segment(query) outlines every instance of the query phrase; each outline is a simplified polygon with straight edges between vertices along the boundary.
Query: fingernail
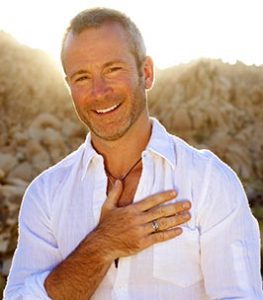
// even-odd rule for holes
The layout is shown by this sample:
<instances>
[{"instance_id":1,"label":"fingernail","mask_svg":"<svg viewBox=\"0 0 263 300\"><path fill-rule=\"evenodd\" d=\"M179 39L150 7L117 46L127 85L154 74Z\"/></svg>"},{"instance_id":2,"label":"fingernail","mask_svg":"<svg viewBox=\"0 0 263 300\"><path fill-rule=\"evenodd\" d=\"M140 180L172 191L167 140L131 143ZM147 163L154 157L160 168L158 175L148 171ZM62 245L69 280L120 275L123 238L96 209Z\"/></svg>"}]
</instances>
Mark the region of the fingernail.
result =
<instances>
[{"instance_id":1,"label":"fingernail","mask_svg":"<svg viewBox=\"0 0 263 300\"><path fill-rule=\"evenodd\" d=\"M181 234L183 230L181 229L183 228L176 228L175 230L177 234Z\"/></svg>"},{"instance_id":2,"label":"fingernail","mask_svg":"<svg viewBox=\"0 0 263 300\"><path fill-rule=\"evenodd\" d=\"M188 202L184 202L186 203L183 203L182 207L186 209L186 208L190 208L190 203Z\"/></svg>"},{"instance_id":3,"label":"fingernail","mask_svg":"<svg viewBox=\"0 0 263 300\"><path fill-rule=\"evenodd\" d=\"M171 193L170 191L170 196L175 197L177 195L176 191L172 191Z\"/></svg>"},{"instance_id":4,"label":"fingernail","mask_svg":"<svg viewBox=\"0 0 263 300\"><path fill-rule=\"evenodd\" d=\"M182 215L183 219L189 219L190 218L190 214L188 213L183 213Z\"/></svg>"},{"instance_id":5,"label":"fingernail","mask_svg":"<svg viewBox=\"0 0 263 300\"><path fill-rule=\"evenodd\" d=\"M114 184L114 186L115 186L119 185L121 181L118 179L117 179Z\"/></svg>"}]
</instances>

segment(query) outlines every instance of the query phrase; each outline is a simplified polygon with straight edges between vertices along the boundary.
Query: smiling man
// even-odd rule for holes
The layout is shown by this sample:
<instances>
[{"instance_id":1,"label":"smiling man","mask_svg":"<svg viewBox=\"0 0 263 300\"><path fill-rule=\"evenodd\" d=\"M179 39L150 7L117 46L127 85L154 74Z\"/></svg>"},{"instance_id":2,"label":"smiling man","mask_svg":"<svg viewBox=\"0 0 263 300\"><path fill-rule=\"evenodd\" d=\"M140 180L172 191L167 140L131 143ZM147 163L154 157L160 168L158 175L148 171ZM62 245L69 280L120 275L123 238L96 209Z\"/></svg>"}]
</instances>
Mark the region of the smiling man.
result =
<instances>
[{"instance_id":1,"label":"smiling man","mask_svg":"<svg viewBox=\"0 0 263 300\"><path fill-rule=\"evenodd\" d=\"M146 103L145 88L151 87L153 78L153 67L151 59L147 57L142 58L137 64L144 64L143 71L141 66L137 66L135 58L130 48L126 33L119 23L106 23L99 28L95 28L83 31L76 36L72 33L69 33L64 44L62 56L68 83L72 92L72 96L79 116L84 123L88 125L97 143L100 140L115 141L122 137L131 130L133 126L139 122L137 130L141 131L141 127L146 125L148 134L147 141L149 137L150 125L146 109Z\"/></svg>"},{"instance_id":2,"label":"smiling man","mask_svg":"<svg viewBox=\"0 0 263 300\"><path fill-rule=\"evenodd\" d=\"M154 77L152 59L147 56L141 35L134 23L122 13L108 9L93 9L81 12L72 21L64 37L61 56L66 78L78 116L90 129L85 142L79 149L36 178L26 191L20 213L19 239L5 293L5 300L26 299L148 299L180 299L184 300L219 299L262 299L261 282L259 268L259 232L257 224L250 211L245 193L234 172L209 151L199 151L191 147L178 138L169 134L157 120L149 117L146 102L146 90L152 87Z\"/></svg>"}]
</instances>

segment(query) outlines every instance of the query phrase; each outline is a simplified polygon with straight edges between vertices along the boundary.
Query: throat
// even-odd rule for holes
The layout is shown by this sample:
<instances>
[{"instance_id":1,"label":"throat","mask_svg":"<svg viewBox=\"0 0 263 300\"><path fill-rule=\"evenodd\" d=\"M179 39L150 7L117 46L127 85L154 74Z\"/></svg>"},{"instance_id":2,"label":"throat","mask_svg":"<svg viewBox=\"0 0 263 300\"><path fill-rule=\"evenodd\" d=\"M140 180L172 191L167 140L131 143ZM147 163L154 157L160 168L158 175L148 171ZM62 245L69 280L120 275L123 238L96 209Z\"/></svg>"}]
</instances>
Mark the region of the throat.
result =
<instances>
[{"instance_id":1,"label":"throat","mask_svg":"<svg viewBox=\"0 0 263 300\"><path fill-rule=\"evenodd\" d=\"M128 170L125 174L120 177L113 176L109 171L110 170L105 169L107 175L110 181L113 183L111 179L115 180L113 181L120 180L121 180L123 184L124 183L126 179L136 168L141 162L142 158L140 157Z\"/></svg>"},{"instance_id":2,"label":"throat","mask_svg":"<svg viewBox=\"0 0 263 300\"><path fill-rule=\"evenodd\" d=\"M126 178L123 183L123 191L120 197L118 202L118 206L121 207L126 206L132 203L133 203L135 194L137 190L141 175L142 169L140 168L141 169L135 171ZM108 178L107 194L108 193L109 193L112 188L113 185Z\"/></svg>"}]
</instances>

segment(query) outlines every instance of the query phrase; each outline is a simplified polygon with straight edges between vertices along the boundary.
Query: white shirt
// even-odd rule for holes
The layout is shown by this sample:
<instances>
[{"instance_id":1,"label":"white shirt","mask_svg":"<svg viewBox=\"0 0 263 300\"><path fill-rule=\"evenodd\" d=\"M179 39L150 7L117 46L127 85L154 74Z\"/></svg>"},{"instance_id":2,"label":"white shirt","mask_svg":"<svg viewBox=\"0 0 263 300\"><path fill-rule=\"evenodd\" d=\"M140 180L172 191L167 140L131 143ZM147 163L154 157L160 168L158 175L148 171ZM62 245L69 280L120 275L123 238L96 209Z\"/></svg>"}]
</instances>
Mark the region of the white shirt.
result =
<instances>
[{"instance_id":1,"label":"white shirt","mask_svg":"<svg viewBox=\"0 0 263 300\"><path fill-rule=\"evenodd\" d=\"M260 241L258 225L250 210L246 196L239 180L232 170L209 151L196 150L178 138L167 133L157 120L152 119L153 127L150 141L142 155L143 170L133 202L139 201L148 195L174 188L180 193L174 201L188 200L192 201L191 220L183 226L183 234L173 239L153 246L135 255L120 259L118 268L111 266L92 298L98 300L144 300L155 299L170 300L241 299L257 300L263 298L259 262ZM53 167L44 172L34 180L26 191L21 208L19 220L19 239L8 281L4 299L9 300L49 299L43 286L44 280L54 267L67 257L85 237L98 224L101 208L106 198L107 179L104 168L103 157L93 150L89 134L86 141L80 148Z\"/></svg>"}]
</instances>

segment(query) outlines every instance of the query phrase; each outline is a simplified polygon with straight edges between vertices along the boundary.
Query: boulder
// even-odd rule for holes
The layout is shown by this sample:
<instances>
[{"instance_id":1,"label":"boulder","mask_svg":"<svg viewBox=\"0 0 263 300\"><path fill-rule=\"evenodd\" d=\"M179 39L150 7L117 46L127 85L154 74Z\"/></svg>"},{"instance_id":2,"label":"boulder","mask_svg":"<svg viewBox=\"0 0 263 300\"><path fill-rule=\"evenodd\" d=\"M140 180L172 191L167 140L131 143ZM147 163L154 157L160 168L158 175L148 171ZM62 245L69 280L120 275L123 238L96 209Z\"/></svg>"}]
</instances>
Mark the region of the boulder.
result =
<instances>
[{"instance_id":1,"label":"boulder","mask_svg":"<svg viewBox=\"0 0 263 300\"><path fill-rule=\"evenodd\" d=\"M7 173L11 171L17 164L18 163L17 159L14 155L7 153L0 153L0 168L3 172Z\"/></svg>"}]
</instances>

